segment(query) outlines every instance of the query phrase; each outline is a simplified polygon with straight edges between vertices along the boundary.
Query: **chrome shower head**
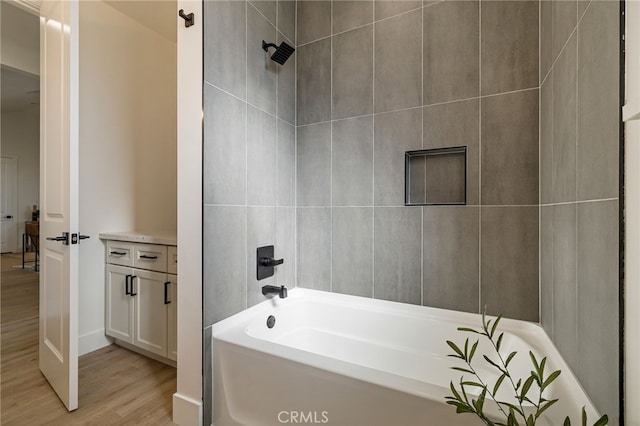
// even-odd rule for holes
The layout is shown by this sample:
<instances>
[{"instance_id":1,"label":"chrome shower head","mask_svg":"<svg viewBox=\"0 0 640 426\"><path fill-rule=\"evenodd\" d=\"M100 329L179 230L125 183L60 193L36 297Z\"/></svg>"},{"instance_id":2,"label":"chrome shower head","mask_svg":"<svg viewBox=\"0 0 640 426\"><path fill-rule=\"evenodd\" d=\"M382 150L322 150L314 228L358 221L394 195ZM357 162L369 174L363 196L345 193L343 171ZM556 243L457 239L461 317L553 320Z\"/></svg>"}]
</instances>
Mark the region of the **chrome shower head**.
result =
<instances>
[{"instance_id":1,"label":"chrome shower head","mask_svg":"<svg viewBox=\"0 0 640 426\"><path fill-rule=\"evenodd\" d=\"M271 55L271 59L276 62L282 65L287 61L290 56L294 53L295 49L284 41L278 46L272 43L266 43L263 39L262 43L262 47L265 52L268 52L268 47L274 47L275 49L274 53Z\"/></svg>"}]
</instances>

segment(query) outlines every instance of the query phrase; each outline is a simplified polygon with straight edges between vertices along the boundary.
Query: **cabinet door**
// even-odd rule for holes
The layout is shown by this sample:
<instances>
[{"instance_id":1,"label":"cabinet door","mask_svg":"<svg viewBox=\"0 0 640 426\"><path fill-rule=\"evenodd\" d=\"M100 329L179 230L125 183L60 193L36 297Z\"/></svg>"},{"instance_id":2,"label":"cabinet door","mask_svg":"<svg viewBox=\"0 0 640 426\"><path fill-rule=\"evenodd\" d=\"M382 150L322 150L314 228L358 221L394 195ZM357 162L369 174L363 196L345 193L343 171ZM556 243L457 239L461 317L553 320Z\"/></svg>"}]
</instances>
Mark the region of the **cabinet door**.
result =
<instances>
[{"instance_id":1,"label":"cabinet door","mask_svg":"<svg viewBox=\"0 0 640 426\"><path fill-rule=\"evenodd\" d=\"M167 275L162 273L134 269L133 293L132 294L135 305L134 336L134 344L139 347L159 355L167 357L167 327L168 309L164 302L164 289Z\"/></svg>"},{"instance_id":2,"label":"cabinet door","mask_svg":"<svg viewBox=\"0 0 640 426\"><path fill-rule=\"evenodd\" d=\"M106 275L106 334L114 338L130 343L134 343L133 334L133 314L134 306L132 297L126 294L128 292L127 285L127 276L132 276L133 272L132 269L114 265L107 265Z\"/></svg>"},{"instance_id":3,"label":"cabinet door","mask_svg":"<svg viewBox=\"0 0 640 426\"><path fill-rule=\"evenodd\" d=\"M168 297L167 299L168 305L168 359L177 360L177 276L169 274L168 277Z\"/></svg>"}]
</instances>

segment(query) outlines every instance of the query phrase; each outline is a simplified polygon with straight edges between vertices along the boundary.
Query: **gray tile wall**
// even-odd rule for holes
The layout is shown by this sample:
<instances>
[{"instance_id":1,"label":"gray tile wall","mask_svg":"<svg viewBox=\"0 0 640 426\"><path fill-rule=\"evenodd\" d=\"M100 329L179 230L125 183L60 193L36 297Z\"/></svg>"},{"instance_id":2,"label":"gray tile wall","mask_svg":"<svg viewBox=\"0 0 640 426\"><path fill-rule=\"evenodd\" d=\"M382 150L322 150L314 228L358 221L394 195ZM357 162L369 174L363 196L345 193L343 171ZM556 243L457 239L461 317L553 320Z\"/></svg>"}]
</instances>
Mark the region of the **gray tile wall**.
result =
<instances>
[{"instance_id":1,"label":"gray tile wall","mask_svg":"<svg viewBox=\"0 0 640 426\"><path fill-rule=\"evenodd\" d=\"M431 2L411 1L338 1L298 1L297 138L297 281L299 286L478 313L486 303L491 313L502 312L511 317L538 321L538 109L538 1L479 1ZM468 146L467 207L404 207L404 151L462 145Z\"/></svg>"},{"instance_id":2,"label":"gray tile wall","mask_svg":"<svg viewBox=\"0 0 640 426\"><path fill-rule=\"evenodd\" d=\"M204 203L203 214L204 281L203 285L204 317L203 371L210 372L210 335L212 324L263 300L260 287L267 284L295 286L296 160L296 52L283 66L277 65L261 47L262 40L279 43L284 40L295 47L296 1L233 1L204 1L204 173L203 180ZM256 247L275 244L276 256L285 258L285 263L277 268L275 276L260 282L256 281ZM205 380L204 399L204 424L211 423L211 380ZM331 154L328 145L325 153Z\"/></svg>"},{"instance_id":3,"label":"gray tile wall","mask_svg":"<svg viewBox=\"0 0 640 426\"><path fill-rule=\"evenodd\" d=\"M540 64L540 160L541 322L601 412L608 414L611 425L619 425L618 364L619 355L618 256L619 233L618 228L619 203L618 198L619 149L618 130L619 86L618 71L619 3L595 0L590 2L545 0L541 3Z\"/></svg>"}]
</instances>

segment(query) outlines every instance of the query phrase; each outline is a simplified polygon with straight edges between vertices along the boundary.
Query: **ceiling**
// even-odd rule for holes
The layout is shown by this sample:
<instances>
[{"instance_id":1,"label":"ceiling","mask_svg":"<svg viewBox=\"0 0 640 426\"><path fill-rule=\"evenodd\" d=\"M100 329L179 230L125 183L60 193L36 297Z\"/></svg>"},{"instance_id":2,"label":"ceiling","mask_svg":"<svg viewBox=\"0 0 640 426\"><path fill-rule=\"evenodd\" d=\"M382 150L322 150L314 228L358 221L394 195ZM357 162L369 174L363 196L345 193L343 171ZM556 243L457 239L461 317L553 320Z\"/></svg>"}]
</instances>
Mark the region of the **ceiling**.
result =
<instances>
[{"instance_id":1,"label":"ceiling","mask_svg":"<svg viewBox=\"0 0 640 426\"><path fill-rule=\"evenodd\" d=\"M2 112L10 112L25 111L31 109L39 109L39 99L40 95L39 88L39 77L31 74L2 67L0 74L1 106Z\"/></svg>"},{"instance_id":2,"label":"ceiling","mask_svg":"<svg viewBox=\"0 0 640 426\"><path fill-rule=\"evenodd\" d=\"M105 3L154 31L170 41L176 42L177 32L177 0L105 0Z\"/></svg>"},{"instance_id":3,"label":"ceiling","mask_svg":"<svg viewBox=\"0 0 640 426\"><path fill-rule=\"evenodd\" d=\"M107 4L171 41L176 42L177 0L105 0ZM0 101L3 112L13 112L39 108L39 77L34 75L2 66L0 77ZM14 2L9 3L26 11L28 9L22 6L33 3L37 9L41 0L31 0L20 3ZM9 27L11 22L15 23L17 19L10 19L7 14L3 13L3 24L8 20L6 27ZM3 8L3 12L16 11L19 15L25 13L9 7ZM39 33L35 31L36 44L39 44ZM3 26L3 34L10 29ZM25 26L16 23L20 28ZM33 13L33 9L28 11Z\"/></svg>"}]
</instances>

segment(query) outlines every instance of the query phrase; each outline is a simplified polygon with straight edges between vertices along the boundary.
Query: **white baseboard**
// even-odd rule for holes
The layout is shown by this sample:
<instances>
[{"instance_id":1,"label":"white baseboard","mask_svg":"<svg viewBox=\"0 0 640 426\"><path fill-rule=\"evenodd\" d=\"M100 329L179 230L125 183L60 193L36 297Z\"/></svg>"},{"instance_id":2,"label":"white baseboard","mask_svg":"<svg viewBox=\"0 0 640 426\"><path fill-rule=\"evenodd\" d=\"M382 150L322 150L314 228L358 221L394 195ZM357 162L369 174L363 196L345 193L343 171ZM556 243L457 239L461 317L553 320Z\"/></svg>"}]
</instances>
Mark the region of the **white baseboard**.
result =
<instances>
[{"instance_id":1,"label":"white baseboard","mask_svg":"<svg viewBox=\"0 0 640 426\"><path fill-rule=\"evenodd\" d=\"M78 355L81 356L94 351L110 345L113 343L113 339L110 338L105 335L105 329L99 329L94 331L90 332L79 337L78 348Z\"/></svg>"},{"instance_id":2,"label":"white baseboard","mask_svg":"<svg viewBox=\"0 0 640 426\"><path fill-rule=\"evenodd\" d=\"M196 400L176 392L173 395L173 422L180 426L202 426L203 414L203 408L202 401Z\"/></svg>"}]
</instances>

